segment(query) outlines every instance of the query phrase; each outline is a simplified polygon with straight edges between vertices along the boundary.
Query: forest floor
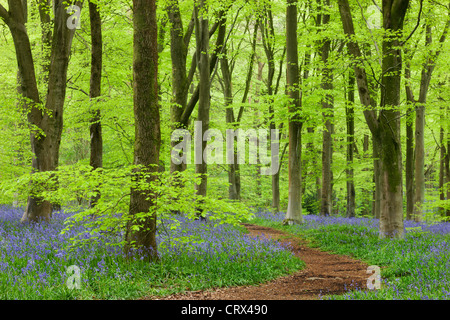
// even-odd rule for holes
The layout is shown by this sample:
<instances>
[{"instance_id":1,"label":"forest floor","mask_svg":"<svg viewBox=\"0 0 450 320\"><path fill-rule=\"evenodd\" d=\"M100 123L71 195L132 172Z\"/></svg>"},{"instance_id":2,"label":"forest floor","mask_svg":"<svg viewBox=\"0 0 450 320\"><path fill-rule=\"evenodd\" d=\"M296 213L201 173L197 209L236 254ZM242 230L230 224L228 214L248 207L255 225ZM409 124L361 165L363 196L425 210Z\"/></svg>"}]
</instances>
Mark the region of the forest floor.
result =
<instances>
[{"instance_id":1,"label":"forest floor","mask_svg":"<svg viewBox=\"0 0 450 320\"><path fill-rule=\"evenodd\" d=\"M262 236L271 238L290 245L291 249L296 256L306 263L306 268L290 275L281 277L271 281L257 285L221 288L210 290L194 291L162 297L147 297L143 299L175 300L314 300L326 295L335 295L342 294L349 290L358 288L365 289L368 276L366 272L368 265L360 261L347 256L334 254L309 247L305 241L281 231L266 227L248 224L243 224L249 232L249 236Z\"/></svg>"}]
</instances>

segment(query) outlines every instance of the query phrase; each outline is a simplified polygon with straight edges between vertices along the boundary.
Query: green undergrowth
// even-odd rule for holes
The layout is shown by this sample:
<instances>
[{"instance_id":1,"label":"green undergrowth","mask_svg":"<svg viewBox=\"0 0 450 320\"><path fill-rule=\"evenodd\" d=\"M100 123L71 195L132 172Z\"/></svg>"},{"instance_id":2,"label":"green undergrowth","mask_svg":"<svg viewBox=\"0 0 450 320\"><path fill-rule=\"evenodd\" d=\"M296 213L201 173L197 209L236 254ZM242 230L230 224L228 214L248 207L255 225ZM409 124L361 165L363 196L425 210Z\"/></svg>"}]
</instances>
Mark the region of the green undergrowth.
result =
<instances>
[{"instance_id":1,"label":"green undergrowth","mask_svg":"<svg viewBox=\"0 0 450 320\"><path fill-rule=\"evenodd\" d=\"M56 215L50 224L32 225L22 225L19 221L20 217L18 209L0 208L0 300L47 300L136 299L144 297L160 297L178 293L232 286L259 284L296 271L304 267L304 263L294 256L292 252L274 240L251 238L244 234L242 227L234 227L228 224L216 225L209 222L194 221L180 218L180 226L170 233L157 234L160 261L148 263L138 258L128 260L124 258L120 247L109 247L101 242L94 242L87 247L80 247L73 251L69 250L70 239L83 230L81 226L61 235L64 221L68 215L62 214ZM75 280L75 273L67 271L75 265L79 271L79 284Z\"/></svg>"},{"instance_id":2,"label":"green undergrowth","mask_svg":"<svg viewBox=\"0 0 450 320\"><path fill-rule=\"evenodd\" d=\"M378 239L378 221L373 219L357 218L350 219L331 217L305 217L305 223L300 225L282 226L282 217L263 214L247 222L284 231L307 241L309 245L331 253L346 255L352 257L370 265L379 266L381 271L381 288L377 290L368 290L366 286L349 291L343 295L322 297L328 299L346 299L369 300L381 299L386 300L420 300L433 299L446 300L450 299L450 236L448 223L437 224L429 226L424 224L417 224L409 221L405 222L406 236L402 239Z\"/></svg>"}]
</instances>

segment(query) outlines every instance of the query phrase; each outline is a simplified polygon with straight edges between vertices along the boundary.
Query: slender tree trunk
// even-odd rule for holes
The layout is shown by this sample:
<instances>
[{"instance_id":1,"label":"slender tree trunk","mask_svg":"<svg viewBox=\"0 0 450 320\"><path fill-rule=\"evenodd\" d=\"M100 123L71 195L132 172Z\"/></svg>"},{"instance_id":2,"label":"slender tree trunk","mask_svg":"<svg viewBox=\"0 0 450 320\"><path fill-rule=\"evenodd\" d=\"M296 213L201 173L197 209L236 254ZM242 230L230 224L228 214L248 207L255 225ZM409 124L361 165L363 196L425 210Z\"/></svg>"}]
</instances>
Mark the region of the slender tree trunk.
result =
<instances>
[{"instance_id":1,"label":"slender tree trunk","mask_svg":"<svg viewBox=\"0 0 450 320\"><path fill-rule=\"evenodd\" d=\"M424 172L425 152L424 138L425 120L425 108L426 98L432 71L428 69L428 65L422 68L419 100L416 108L415 131L414 167L415 187L415 195L414 200L415 204L413 210L413 219L416 221L421 221L423 213L423 205L425 194L425 176ZM425 42L427 46L431 46L431 25L426 25L426 40Z\"/></svg>"},{"instance_id":2,"label":"slender tree trunk","mask_svg":"<svg viewBox=\"0 0 450 320\"><path fill-rule=\"evenodd\" d=\"M96 4L92 2L89 2L89 7L91 31L91 41L92 45L91 62L90 94L90 98L93 100L101 95L102 58L102 41L101 18L100 13ZM94 101L94 109L91 120L90 129L90 165L94 170L103 167L103 143L102 134L101 113L100 109L95 107L96 101ZM100 194L97 190L97 194L90 199L90 207L94 207L100 198Z\"/></svg>"},{"instance_id":3,"label":"slender tree trunk","mask_svg":"<svg viewBox=\"0 0 450 320\"><path fill-rule=\"evenodd\" d=\"M226 109L226 120L227 124L231 124L234 129L238 128L241 119L244 111L244 107L240 107L237 118L235 117L233 109L231 105L233 100L232 97L232 85L231 78L232 70L229 65L228 59L226 55L226 43L223 41L219 42L220 35L225 36L225 23L227 17L223 16L221 25L219 29L218 43L223 43L218 46L216 44L216 50L223 48L221 62L221 68L224 81L224 93ZM229 198L231 199L240 200L241 196L241 183L239 165L236 150L234 150L233 161L229 166L228 174L230 186L229 187ZM255 24L252 43L252 53L250 57L249 66L246 79L246 83L242 100L242 104L246 103L247 98L249 91L253 70L253 66L256 53L255 54L258 30L258 20ZM234 141L236 141L236 137L233 137ZM234 147L234 142L233 143L233 149Z\"/></svg>"},{"instance_id":4,"label":"slender tree trunk","mask_svg":"<svg viewBox=\"0 0 450 320\"><path fill-rule=\"evenodd\" d=\"M227 51L224 47L223 55L220 60L221 64L221 68L223 79L223 87L226 112L226 122L228 126L234 127L234 121L235 123L233 108L232 106L233 102L232 85L232 81L231 72L227 56ZM233 161L228 165L229 169L228 171L229 193L229 199L234 200L239 200L240 198L238 183L238 175L239 165L237 162L237 154L233 150ZM234 147L234 141L233 144Z\"/></svg>"},{"instance_id":5,"label":"slender tree trunk","mask_svg":"<svg viewBox=\"0 0 450 320\"><path fill-rule=\"evenodd\" d=\"M368 189L363 184L362 189L362 194L364 195L363 202L364 204L363 215L367 216L374 213L374 208L375 190L373 190L372 195L373 196L369 197L370 189ZM368 134L364 134L363 139L363 157L366 158L368 157L369 145L369 136ZM366 167L366 168L361 169L364 171L368 171L370 169ZM373 174L373 183L374 181L375 176Z\"/></svg>"},{"instance_id":6,"label":"slender tree trunk","mask_svg":"<svg viewBox=\"0 0 450 320\"><path fill-rule=\"evenodd\" d=\"M195 72L198 66L198 56L196 51L193 55L191 66L188 73L186 68L187 64L188 47L193 31L195 30L196 20L195 7L192 18L184 34L182 21L178 0L171 1L166 9L171 25L171 46L172 72L172 90L171 121L172 129L179 129L187 128L190 117L196 105L199 101L200 89L200 84L194 89L192 82ZM215 48L209 60L209 73L212 74L215 69L218 57L225 40L225 34L219 31L216 41ZM218 22L213 25L208 33L208 40L213 35L218 28L220 22L225 15L228 8L219 12ZM182 163L178 164L171 161L171 172L182 171L186 169L186 164ZM172 148L176 146L180 141L171 141ZM193 89L189 101L188 98L189 88ZM218 30L225 30L223 27Z\"/></svg>"},{"instance_id":7,"label":"slender tree trunk","mask_svg":"<svg viewBox=\"0 0 450 320\"><path fill-rule=\"evenodd\" d=\"M448 191L448 186L446 187L446 183L448 182L448 178L450 174L448 171L449 167L449 151L447 143L448 133L441 122L440 131L440 158L439 181L439 197L441 201L449 200L448 194L445 189L447 188ZM448 111L448 106L441 106L441 119L447 119ZM450 211L444 208L440 208L441 216L450 216ZM444 102L440 96L439 99L443 104Z\"/></svg>"},{"instance_id":8,"label":"slender tree trunk","mask_svg":"<svg viewBox=\"0 0 450 320\"><path fill-rule=\"evenodd\" d=\"M444 140L443 144L446 145L446 151L444 159L444 163L443 165L445 174L444 178L444 182L447 186L443 189L446 195L446 199L449 200L450 198L450 126L447 122L447 129L446 136ZM450 217L450 208L447 207L446 211L445 213L447 217ZM448 116L449 112L449 108L450 107L446 106L446 113Z\"/></svg>"},{"instance_id":9,"label":"slender tree trunk","mask_svg":"<svg viewBox=\"0 0 450 320\"><path fill-rule=\"evenodd\" d=\"M301 103L299 91L300 79L299 75L298 56L297 27L297 0L287 0L286 20L287 72L287 88L289 96L291 100L289 108L290 117L289 124L289 195L288 206L284 223L290 224L303 223L302 208L302 204L301 149L301 134L302 124L299 112L301 109Z\"/></svg>"},{"instance_id":10,"label":"slender tree trunk","mask_svg":"<svg viewBox=\"0 0 450 320\"><path fill-rule=\"evenodd\" d=\"M376 219L380 219L381 215L381 207L382 193L380 180L381 178L381 169L380 165L381 165L378 142L374 137L372 133L372 151L374 162L373 160L374 166L374 180L375 186L373 198L373 215Z\"/></svg>"},{"instance_id":11,"label":"slender tree trunk","mask_svg":"<svg viewBox=\"0 0 450 320\"><path fill-rule=\"evenodd\" d=\"M353 163L354 139L354 110L355 94L354 96L355 79L354 74L351 69L349 72L348 88L349 92L348 93L346 110L347 134L347 165L348 167L346 171L347 181L346 185L347 189L347 193L346 200L347 205L346 216L349 217L355 217L355 211L356 207L355 198L354 175Z\"/></svg>"},{"instance_id":12,"label":"slender tree trunk","mask_svg":"<svg viewBox=\"0 0 450 320\"><path fill-rule=\"evenodd\" d=\"M201 122L201 131L196 133L202 136L209 129L210 107L210 83L209 60L209 35L207 13L207 5L205 0L200 0L198 7L195 8L196 18L196 31L198 67L200 77L199 84L199 91L198 114L197 120ZM203 152L206 147L206 141L202 141L201 146L196 146L196 173L200 175L200 184L196 184L196 193L201 196L206 196L207 192L207 159L198 159L198 156L202 158ZM201 216L201 210L197 213ZM200 153L199 148L201 148L201 155Z\"/></svg>"},{"instance_id":13,"label":"slender tree trunk","mask_svg":"<svg viewBox=\"0 0 450 320\"><path fill-rule=\"evenodd\" d=\"M184 31L178 1L176 0L167 8L168 16L171 23L171 31L170 29L171 42L170 51L171 49L172 71L172 103L170 110L172 130L185 128L184 124L180 123L182 114L186 108L187 102L189 85L188 81L186 68L187 62L187 45L185 41ZM183 163L178 164L171 161L170 169L172 173L176 171L183 171L186 165ZM180 142L178 141L171 141L172 147L173 148Z\"/></svg>"},{"instance_id":14,"label":"slender tree trunk","mask_svg":"<svg viewBox=\"0 0 450 320\"><path fill-rule=\"evenodd\" d=\"M406 153L405 166L406 198L406 219L411 220L413 216L414 208L414 126L412 116L408 115L406 119ZM410 56L406 63L405 72L405 85L407 100L409 104L408 113L415 114L415 102L411 86L409 81L411 77L410 62L411 57ZM404 52L408 54L410 52L406 51Z\"/></svg>"},{"instance_id":15,"label":"slender tree trunk","mask_svg":"<svg viewBox=\"0 0 450 320\"><path fill-rule=\"evenodd\" d=\"M331 166L332 162L332 144L333 122L333 96L329 92L333 89L332 78L332 71L329 65L328 59L330 50L331 40L326 38L323 42L321 48L321 59L324 66L322 69L322 82L321 86L325 93L325 97L322 101L322 112L325 123L323 133L322 164L322 172L321 207L320 214L323 216L331 215L332 211L332 170ZM330 20L330 14L322 14L322 26L326 28ZM328 0L327 0L324 6L329 7L330 4Z\"/></svg>"},{"instance_id":16,"label":"slender tree trunk","mask_svg":"<svg viewBox=\"0 0 450 320\"><path fill-rule=\"evenodd\" d=\"M446 156L446 146L444 142L445 131L441 123L440 132L440 141L439 139L440 146L439 175L439 199L442 203L445 199L444 186L444 179L446 175L445 171L445 167L444 160ZM445 216L445 210L442 206L439 209L441 216ZM443 113L443 107L441 107L441 113Z\"/></svg>"},{"instance_id":17,"label":"slender tree trunk","mask_svg":"<svg viewBox=\"0 0 450 320\"><path fill-rule=\"evenodd\" d=\"M415 204L413 207L413 213L412 217L414 221L419 222L422 220L423 210L423 205L425 193L425 177L424 173L425 157L424 140L425 118L425 110L424 105L421 104L416 107L415 132L414 167L415 184L414 195L414 200Z\"/></svg>"},{"instance_id":18,"label":"slender tree trunk","mask_svg":"<svg viewBox=\"0 0 450 320\"><path fill-rule=\"evenodd\" d=\"M423 203L425 199L425 174L424 170L425 162L425 144L424 140L425 120L425 110L427 95L433 71L435 67L436 61L440 53L439 49L427 59L426 63L422 66L419 97L416 109L415 140L415 200L414 212L413 216L415 221L421 221L423 213ZM429 48L432 44L432 32L431 25L427 24L426 27L426 34L425 45ZM450 24L450 11L449 13L449 17L439 40L440 45L444 43Z\"/></svg>"},{"instance_id":19,"label":"slender tree trunk","mask_svg":"<svg viewBox=\"0 0 450 320\"><path fill-rule=\"evenodd\" d=\"M406 183L406 219L411 220L413 216L414 206L414 164L413 166L414 160L414 130L412 122L413 121L407 120L406 127L406 158L405 163L406 169L405 167Z\"/></svg>"},{"instance_id":20,"label":"slender tree trunk","mask_svg":"<svg viewBox=\"0 0 450 320\"><path fill-rule=\"evenodd\" d=\"M270 98L274 93L273 84L276 70L275 65L275 31L271 3L268 3L263 14L265 14L264 19L261 19L259 23L262 37L263 45L267 60L268 68L266 87L267 94ZM272 209L276 212L280 212L280 189L279 182L280 174L278 169L271 177L272 187ZM269 98L270 129L271 131L276 129L276 124L274 120L274 112L273 99ZM284 57L284 53L280 65L280 71L279 76L281 76L281 68ZM273 145L271 145L271 150L274 150ZM276 142L272 141L273 144ZM279 135L278 139L280 139Z\"/></svg>"},{"instance_id":21,"label":"slender tree trunk","mask_svg":"<svg viewBox=\"0 0 450 320\"><path fill-rule=\"evenodd\" d=\"M156 178L153 174L158 171L160 146L161 142L159 105L158 96L158 44L156 12L156 0L133 0L134 52L133 56L134 94L135 134L134 159L134 165L143 166L133 171L133 178L138 187L140 179L149 182ZM133 247L143 250L146 261L152 261L157 259L155 196L151 190L141 190L137 187L133 187L131 191L129 215L130 219L127 223L125 252L128 256L136 254ZM135 217L146 212L145 217L140 218Z\"/></svg>"},{"instance_id":22,"label":"slender tree trunk","mask_svg":"<svg viewBox=\"0 0 450 320\"><path fill-rule=\"evenodd\" d=\"M259 57L257 57L258 64L258 68L256 88L256 97L255 104L259 104L260 102L259 97L261 94L260 82L261 84L263 79L263 71L265 64L259 60ZM260 198L262 194L262 185L261 164L260 157L258 151L257 155L256 176L256 195ZM258 109L255 109L255 125L253 126L257 127L260 122L260 113ZM260 150L260 142L258 138L257 142L258 150Z\"/></svg>"},{"instance_id":23,"label":"slender tree trunk","mask_svg":"<svg viewBox=\"0 0 450 320\"><path fill-rule=\"evenodd\" d=\"M450 128L448 128L447 135L447 147L446 151L447 151L445 159L445 169L446 174L447 194L447 200L449 200L450 198ZM450 217L450 209L447 209L446 214L447 217Z\"/></svg>"}]
</instances>

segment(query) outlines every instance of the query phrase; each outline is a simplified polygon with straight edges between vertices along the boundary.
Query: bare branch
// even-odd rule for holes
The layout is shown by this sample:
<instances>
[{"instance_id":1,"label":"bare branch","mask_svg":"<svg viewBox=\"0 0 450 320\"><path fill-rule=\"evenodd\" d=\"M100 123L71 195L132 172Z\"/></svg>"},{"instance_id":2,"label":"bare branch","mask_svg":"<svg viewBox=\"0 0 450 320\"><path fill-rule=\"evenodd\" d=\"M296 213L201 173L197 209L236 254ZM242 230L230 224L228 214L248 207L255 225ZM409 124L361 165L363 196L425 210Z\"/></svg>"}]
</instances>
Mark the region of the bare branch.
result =
<instances>
[{"instance_id":1,"label":"bare branch","mask_svg":"<svg viewBox=\"0 0 450 320\"><path fill-rule=\"evenodd\" d=\"M405 44L412 36L414 34L420 23L420 20L423 7L423 0L421 0L420 3L420 7L417 20L417 24L416 25L410 34L400 45L401 46Z\"/></svg>"},{"instance_id":2,"label":"bare branch","mask_svg":"<svg viewBox=\"0 0 450 320\"><path fill-rule=\"evenodd\" d=\"M0 18L2 18L7 25L9 22L9 14L7 10L0 4Z\"/></svg>"}]
</instances>

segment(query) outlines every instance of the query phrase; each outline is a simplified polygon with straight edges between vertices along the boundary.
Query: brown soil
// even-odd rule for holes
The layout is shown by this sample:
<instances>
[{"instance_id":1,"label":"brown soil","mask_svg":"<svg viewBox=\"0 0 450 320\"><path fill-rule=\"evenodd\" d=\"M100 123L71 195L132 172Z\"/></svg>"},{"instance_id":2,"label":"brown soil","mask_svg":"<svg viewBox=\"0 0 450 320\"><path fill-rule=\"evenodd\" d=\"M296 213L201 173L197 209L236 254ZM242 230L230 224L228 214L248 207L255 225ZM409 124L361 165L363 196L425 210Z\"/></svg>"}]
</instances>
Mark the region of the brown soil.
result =
<instances>
[{"instance_id":1,"label":"brown soil","mask_svg":"<svg viewBox=\"0 0 450 320\"><path fill-rule=\"evenodd\" d=\"M169 296L157 299L163 300L313 300L318 299L322 296L332 294L342 294L349 290L356 288L366 288L367 279L369 276L366 272L368 265L362 262L346 256L333 254L308 247L306 242L275 229L248 224L243 224L249 231L249 236L262 236L269 237L290 245L295 255L305 262L306 268L290 275L281 277L274 280L258 285L221 288L210 290L189 292ZM157 298L148 297L144 299L155 299Z\"/></svg>"}]
</instances>

